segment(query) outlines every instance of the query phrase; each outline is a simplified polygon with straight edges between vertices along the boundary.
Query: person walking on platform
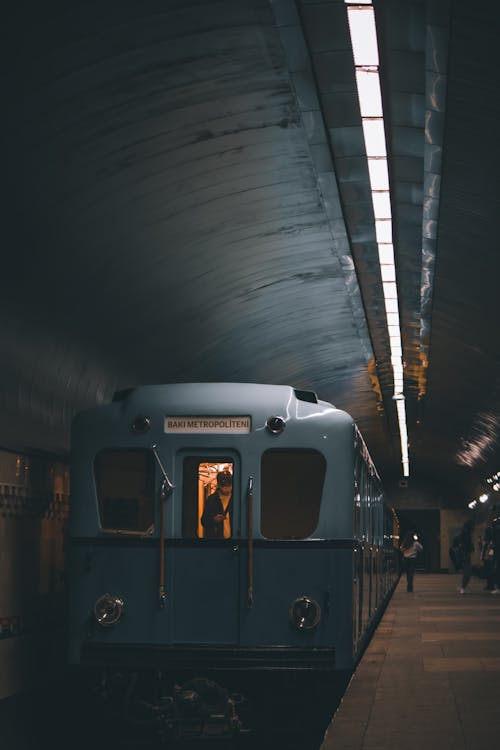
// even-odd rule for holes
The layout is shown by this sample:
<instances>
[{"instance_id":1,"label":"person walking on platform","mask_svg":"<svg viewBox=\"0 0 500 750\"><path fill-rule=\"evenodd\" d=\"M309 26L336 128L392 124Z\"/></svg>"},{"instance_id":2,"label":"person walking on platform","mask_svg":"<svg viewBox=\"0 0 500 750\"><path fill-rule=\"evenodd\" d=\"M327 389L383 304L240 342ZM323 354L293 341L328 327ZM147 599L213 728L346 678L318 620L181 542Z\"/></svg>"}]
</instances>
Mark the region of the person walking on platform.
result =
<instances>
[{"instance_id":1,"label":"person walking on platform","mask_svg":"<svg viewBox=\"0 0 500 750\"><path fill-rule=\"evenodd\" d=\"M500 516L498 516L493 518L492 523L492 540L494 556L493 557L493 570L492 577L493 587L492 594L500 595Z\"/></svg>"},{"instance_id":2,"label":"person walking on platform","mask_svg":"<svg viewBox=\"0 0 500 750\"><path fill-rule=\"evenodd\" d=\"M483 573L486 584L484 590L490 591L494 589L494 579L495 575L494 564L494 555L493 530L491 527L487 527L484 533L484 537L481 549L481 559L483 567Z\"/></svg>"},{"instance_id":3,"label":"person walking on platform","mask_svg":"<svg viewBox=\"0 0 500 750\"><path fill-rule=\"evenodd\" d=\"M459 594L465 594L467 586L470 580L472 573L472 569L471 558L474 547L472 539L472 532L474 524L472 520L468 520L464 524L460 533L453 541L453 546L459 567L462 569L462 581L459 590Z\"/></svg>"},{"instance_id":4,"label":"person walking on platform","mask_svg":"<svg viewBox=\"0 0 500 750\"><path fill-rule=\"evenodd\" d=\"M423 545L419 542L417 533L407 533L400 546L400 550L403 556L403 570L406 574L407 586L407 592L413 592L413 581L415 572L418 553L423 550Z\"/></svg>"}]
</instances>

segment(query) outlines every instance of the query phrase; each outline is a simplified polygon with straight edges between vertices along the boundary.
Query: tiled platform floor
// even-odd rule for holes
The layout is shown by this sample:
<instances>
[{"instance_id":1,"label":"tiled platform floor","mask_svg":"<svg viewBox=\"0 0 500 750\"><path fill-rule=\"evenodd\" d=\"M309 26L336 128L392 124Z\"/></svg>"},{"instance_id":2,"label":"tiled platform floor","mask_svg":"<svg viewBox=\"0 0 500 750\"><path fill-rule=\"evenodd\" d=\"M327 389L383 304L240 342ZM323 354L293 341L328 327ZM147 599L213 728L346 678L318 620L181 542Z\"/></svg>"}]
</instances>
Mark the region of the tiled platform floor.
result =
<instances>
[{"instance_id":1,"label":"tiled platform floor","mask_svg":"<svg viewBox=\"0 0 500 750\"><path fill-rule=\"evenodd\" d=\"M480 750L500 747L500 597L483 590L484 582L475 578L471 579L465 596L458 593L460 576L443 574L416 575L414 593L406 593L406 581L402 578L367 650L326 733L321 750Z\"/></svg>"}]
</instances>

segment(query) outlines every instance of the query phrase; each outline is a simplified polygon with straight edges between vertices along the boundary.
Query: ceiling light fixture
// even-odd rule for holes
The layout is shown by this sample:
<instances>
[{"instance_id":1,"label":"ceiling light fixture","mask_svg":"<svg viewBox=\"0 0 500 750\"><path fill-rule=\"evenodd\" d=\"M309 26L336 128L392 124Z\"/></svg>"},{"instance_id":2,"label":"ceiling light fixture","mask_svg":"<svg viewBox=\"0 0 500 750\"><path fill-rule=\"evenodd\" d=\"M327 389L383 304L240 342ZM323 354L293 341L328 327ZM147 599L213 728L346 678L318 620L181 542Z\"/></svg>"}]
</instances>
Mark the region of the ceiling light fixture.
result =
<instances>
[{"instance_id":1,"label":"ceiling light fixture","mask_svg":"<svg viewBox=\"0 0 500 750\"><path fill-rule=\"evenodd\" d=\"M375 228L391 352L391 361L394 377L394 398L397 410L401 447L401 457L404 477L409 477L408 435L407 431L405 401L403 391L403 367L398 298L392 234L392 221L385 133L379 72L379 62L375 15L371 0L359 0L355 3L345 0L347 11L356 75L358 97L360 106L375 220Z\"/></svg>"}]
</instances>

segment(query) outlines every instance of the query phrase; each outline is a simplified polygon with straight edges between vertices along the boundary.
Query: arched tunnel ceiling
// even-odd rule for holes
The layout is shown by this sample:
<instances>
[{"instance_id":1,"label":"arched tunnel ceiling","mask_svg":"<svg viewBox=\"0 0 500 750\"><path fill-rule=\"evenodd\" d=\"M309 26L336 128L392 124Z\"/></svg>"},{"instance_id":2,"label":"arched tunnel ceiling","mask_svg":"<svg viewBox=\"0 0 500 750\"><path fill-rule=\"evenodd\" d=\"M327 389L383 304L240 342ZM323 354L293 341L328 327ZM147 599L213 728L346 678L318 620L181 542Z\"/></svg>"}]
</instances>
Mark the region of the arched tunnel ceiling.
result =
<instances>
[{"instance_id":1,"label":"arched tunnel ceiling","mask_svg":"<svg viewBox=\"0 0 500 750\"><path fill-rule=\"evenodd\" d=\"M399 438L392 392L392 377L367 166L344 1L274 0L150 0L100 3L82 2L34 5L24 18L17 64L7 74L14 93L7 120L13 127L5 177L13 203L7 212L13 226L3 247L0 442L4 448L68 451L70 420L77 410L110 400L114 390L142 383L196 381L284 382L311 390L354 415L387 485L401 478ZM475 4L459 0L375 1L391 186L410 447L411 481L431 487L437 503L461 503L498 467L500 412L498 337L498 217L500 160L497 130L500 119L495 45L500 25L494 0Z\"/></svg>"}]
</instances>

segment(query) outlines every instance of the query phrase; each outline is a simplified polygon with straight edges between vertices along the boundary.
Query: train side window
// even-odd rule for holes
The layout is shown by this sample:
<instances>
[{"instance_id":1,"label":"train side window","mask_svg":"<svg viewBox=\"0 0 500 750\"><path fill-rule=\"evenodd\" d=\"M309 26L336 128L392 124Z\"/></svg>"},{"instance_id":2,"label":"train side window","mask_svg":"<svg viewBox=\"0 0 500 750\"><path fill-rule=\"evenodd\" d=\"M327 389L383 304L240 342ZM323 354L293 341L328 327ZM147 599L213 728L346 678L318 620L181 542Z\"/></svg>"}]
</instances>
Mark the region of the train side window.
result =
<instances>
[{"instance_id":1,"label":"train side window","mask_svg":"<svg viewBox=\"0 0 500 750\"><path fill-rule=\"evenodd\" d=\"M183 537L205 539L209 538L224 539L233 536L232 522L233 518L233 483L234 465L232 461L223 459L200 459L200 457L185 457L183 464L183 496L182 529Z\"/></svg>"},{"instance_id":2,"label":"train side window","mask_svg":"<svg viewBox=\"0 0 500 750\"><path fill-rule=\"evenodd\" d=\"M291 539L299 539L307 537L315 530L318 521L327 462L319 452L311 450L270 450L263 454L261 462L261 531L266 538Z\"/></svg>"},{"instance_id":3,"label":"train side window","mask_svg":"<svg viewBox=\"0 0 500 750\"><path fill-rule=\"evenodd\" d=\"M131 533L145 533L152 529L154 522L154 457L150 451L137 449L104 450L95 457L95 476L101 527L105 531L119 531Z\"/></svg>"}]
</instances>

